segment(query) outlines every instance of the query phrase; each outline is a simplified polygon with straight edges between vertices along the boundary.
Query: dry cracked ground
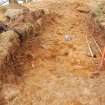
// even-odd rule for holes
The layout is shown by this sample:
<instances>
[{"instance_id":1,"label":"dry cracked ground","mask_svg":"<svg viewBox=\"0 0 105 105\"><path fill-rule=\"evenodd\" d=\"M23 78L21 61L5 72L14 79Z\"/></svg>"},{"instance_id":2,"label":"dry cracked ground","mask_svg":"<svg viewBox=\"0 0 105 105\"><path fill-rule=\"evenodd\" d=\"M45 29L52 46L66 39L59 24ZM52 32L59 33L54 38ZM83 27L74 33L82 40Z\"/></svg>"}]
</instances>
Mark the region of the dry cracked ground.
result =
<instances>
[{"instance_id":1,"label":"dry cracked ground","mask_svg":"<svg viewBox=\"0 0 105 105\"><path fill-rule=\"evenodd\" d=\"M97 65L99 58L92 59L90 56L88 46L86 40L86 36L90 35L91 33L89 29L87 24L90 20L88 18L88 12L84 5L91 3L91 2L84 0L69 0L64 2L63 0L59 1L50 1L44 0L46 1L40 1L34 4L27 4L26 6L30 7L31 10L42 8L47 12L53 14L47 20L46 24L45 29L40 35L27 41L23 47L20 51L20 54L17 54L16 62L18 66L17 72L15 73L20 73L17 83L12 79L12 75L10 76L9 82L5 82L0 85L2 85L1 92L0 101L0 105L105 105L105 74L103 71L98 77L91 78L91 72L97 69ZM81 13L81 7L83 11ZM93 5L94 7L94 3L92 1Z\"/></svg>"}]
</instances>

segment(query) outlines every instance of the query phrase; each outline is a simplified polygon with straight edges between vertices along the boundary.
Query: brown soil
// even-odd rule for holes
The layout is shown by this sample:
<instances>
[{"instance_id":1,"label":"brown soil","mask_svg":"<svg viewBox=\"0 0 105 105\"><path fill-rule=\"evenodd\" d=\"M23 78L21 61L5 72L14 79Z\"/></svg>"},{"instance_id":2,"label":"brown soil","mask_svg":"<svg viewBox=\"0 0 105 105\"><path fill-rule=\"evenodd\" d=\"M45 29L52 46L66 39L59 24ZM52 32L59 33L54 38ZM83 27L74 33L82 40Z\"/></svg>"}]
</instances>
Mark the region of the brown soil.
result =
<instances>
[{"instance_id":1,"label":"brown soil","mask_svg":"<svg viewBox=\"0 0 105 105\"><path fill-rule=\"evenodd\" d=\"M75 0L75 2L71 0L72 1L51 2L53 1L45 2L41 1L35 4L27 4L32 10L38 8L43 8L51 14L47 16L45 22L45 28L43 32L39 36L28 39L24 44L19 50L16 55L14 59L15 59L12 66L8 67L13 69L11 74L8 73L7 77L3 79L3 83L1 89L1 99L3 99L2 105L58 105L105 105L105 97L104 93L105 89L105 76L103 72L97 77L91 78L92 71L96 70L99 64L99 54L97 51L97 57L95 58L90 57L88 46L86 41L86 37L93 33L89 28L89 24L91 20L90 15L85 7L85 11L78 10L79 7L83 7L85 5L82 1ZM15 96L10 94L12 90L15 95ZM10 89L5 90L7 85Z\"/></svg>"}]
</instances>

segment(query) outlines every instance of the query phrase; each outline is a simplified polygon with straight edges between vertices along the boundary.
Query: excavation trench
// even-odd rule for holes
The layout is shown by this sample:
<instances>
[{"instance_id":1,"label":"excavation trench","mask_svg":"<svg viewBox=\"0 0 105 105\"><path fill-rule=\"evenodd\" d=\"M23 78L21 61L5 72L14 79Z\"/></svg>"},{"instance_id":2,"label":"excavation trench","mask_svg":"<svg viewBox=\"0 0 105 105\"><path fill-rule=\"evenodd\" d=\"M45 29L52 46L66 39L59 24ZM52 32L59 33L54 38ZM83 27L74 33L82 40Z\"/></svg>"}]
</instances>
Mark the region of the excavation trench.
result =
<instances>
[{"instance_id":1,"label":"excavation trench","mask_svg":"<svg viewBox=\"0 0 105 105\"><path fill-rule=\"evenodd\" d=\"M46 16L43 9L42 11L41 9L33 12L30 11L24 14L19 15L15 20L16 21L12 20L10 22L6 21L5 23L1 22L0 25L0 80L7 81L15 80L15 77L21 76L23 74L23 70L21 62L23 59L24 57L24 61L28 62L29 61L30 63L33 58L32 54L32 45L29 45L28 47L30 51L30 52L27 53L27 47L26 43L29 42L35 44L34 46L38 43L33 43L32 40L37 40L37 36L43 31L44 27L44 21L46 17ZM13 77L12 79L8 79L11 77Z\"/></svg>"},{"instance_id":2,"label":"excavation trench","mask_svg":"<svg viewBox=\"0 0 105 105\"><path fill-rule=\"evenodd\" d=\"M91 36L92 34L95 39L100 46L102 50L104 48L98 40L104 40L104 30L90 13L85 9L80 10L80 8L77 9L78 4L69 4L68 2L64 3L50 3L46 6L50 7L49 10L53 10L52 14L43 15L40 20L38 18L38 23L35 21L38 25L38 27L41 26L42 30L36 31L37 27L33 30L33 20L29 14L25 17L30 17L29 20L23 20L28 22L28 24L25 24L25 28L27 37L21 37L21 35L24 35L24 30L23 24L24 23L20 22L23 17L12 23L7 23L10 24L10 28L15 30L3 32L3 37L5 36L4 34L11 33L15 38L8 41L12 42L11 46L8 54L10 57L3 60L3 64L1 71L0 78L3 82L2 94L4 94L3 98L7 101L5 97L9 97L11 100L12 94L11 96L11 91L16 90L13 84L20 84L15 86L22 88L17 90L22 91L15 96L17 98L12 98L12 101L9 99L10 105L29 105L33 104L40 105L72 105L70 104L77 105L95 105L99 105L101 97L103 105L104 103L105 95L103 94L105 90L104 88L105 86L105 77L103 74L97 78L91 78L92 73L98 65L100 63L100 59L97 58L102 56L101 55L93 43L91 48L94 48L96 56L94 59L91 56L86 40L86 35L89 41L93 42ZM5 83L7 83L6 86L10 87L8 92L6 87L5 89ZM32 21L31 25L28 21ZM27 25L29 25L29 31L27 26ZM10 46L7 42L6 45ZM7 94L5 95L5 91ZM16 49L15 51L14 46ZM21 27L23 28L18 28ZM99 36L100 33L100 38Z\"/></svg>"},{"instance_id":3,"label":"excavation trench","mask_svg":"<svg viewBox=\"0 0 105 105\"><path fill-rule=\"evenodd\" d=\"M35 66L33 63L38 55L40 55L39 50L40 49L42 48L40 40L40 36L46 28L46 26L50 26L49 25L54 23L55 22L55 18L57 18L60 16L54 13L49 14L45 14L44 10L43 9L39 9L35 11L28 11L27 13L19 15L15 20L16 21L12 20L9 22L8 21L3 23L4 22L0 22L0 43L0 80L4 82L5 83L17 83L16 81L20 80L24 74L24 72L28 72L29 71L25 71L25 67L30 70L34 68Z\"/></svg>"}]
</instances>

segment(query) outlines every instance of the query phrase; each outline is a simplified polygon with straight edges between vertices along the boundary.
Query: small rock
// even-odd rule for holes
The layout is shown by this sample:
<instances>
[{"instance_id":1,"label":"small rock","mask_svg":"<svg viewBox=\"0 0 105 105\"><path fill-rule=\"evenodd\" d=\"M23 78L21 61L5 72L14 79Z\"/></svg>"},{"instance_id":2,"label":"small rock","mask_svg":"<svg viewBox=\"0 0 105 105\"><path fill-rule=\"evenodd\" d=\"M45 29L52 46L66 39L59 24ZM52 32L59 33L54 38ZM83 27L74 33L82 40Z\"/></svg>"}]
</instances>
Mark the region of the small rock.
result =
<instances>
[{"instance_id":1,"label":"small rock","mask_svg":"<svg viewBox=\"0 0 105 105\"><path fill-rule=\"evenodd\" d=\"M105 27L105 22L101 22L100 25L104 27Z\"/></svg>"},{"instance_id":2,"label":"small rock","mask_svg":"<svg viewBox=\"0 0 105 105\"><path fill-rule=\"evenodd\" d=\"M79 7L78 6L77 11L84 13L89 13L90 12L89 8L85 7Z\"/></svg>"},{"instance_id":3,"label":"small rock","mask_svg":"<svg viewBox=\"0 0 105 105\"><path fill-rule=\"evenodd\" d=\"M8 9L5 14L5 17L7 17L11 19L15 19L18 15L22 14L28 11L29 10L23 9Z\"/></svg>"},{"instance_id":4,"label":"small rock","mask_svg":"<svg viewBox=\"0 0 105 105\"><path fill-rule=\"evenodd\" d=\"M34 69L35 68L35 64L33 62L32 64L32 68Z\"/></svg>"}]
</instances>

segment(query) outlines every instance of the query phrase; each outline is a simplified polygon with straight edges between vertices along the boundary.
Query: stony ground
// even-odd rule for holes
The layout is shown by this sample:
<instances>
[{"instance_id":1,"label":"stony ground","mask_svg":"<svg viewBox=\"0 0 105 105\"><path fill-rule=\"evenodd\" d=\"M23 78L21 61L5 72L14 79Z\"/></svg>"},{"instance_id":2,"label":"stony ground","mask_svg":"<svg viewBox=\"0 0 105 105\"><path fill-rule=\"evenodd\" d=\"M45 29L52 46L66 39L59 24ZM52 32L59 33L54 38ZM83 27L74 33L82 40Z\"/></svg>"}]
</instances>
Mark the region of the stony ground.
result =
<instances>
[{"instance_id":1,"label":"stony ground","mask_svg":"<svg viewBox=\"0 0 105 105\"><path fill-rule=\"evenodd\" d=\"M54 2L56 1L49 1L49 2L45 0L45 2L40 1L35 4L27 4L33 10L39 8L44 8L46 12L53 14L48 17L46 22L46 26L43 33L36 38L32 38L25 43L17 56L16 62L18 66L18 71L15 73L19 73L19 78L17 84L12 80L12 84L10 81L3 84L1 91L1 105L104 105L105 103L105 73L103 72L98 76L93 78L91 77L92 71L98 68L97 62L98 64L99 54L98 58L92 59L90 56L88 46L86 40L86 36L89 36L90 32L88 28L87 23L91 21L88 18L89 16L86 8L85 12L79 12L80 8L84 8L84 3L88 3L87 2L75 0L67 1L63 2L63 0L59 2L60 1Z\"/></svg>"}]
</instances>

